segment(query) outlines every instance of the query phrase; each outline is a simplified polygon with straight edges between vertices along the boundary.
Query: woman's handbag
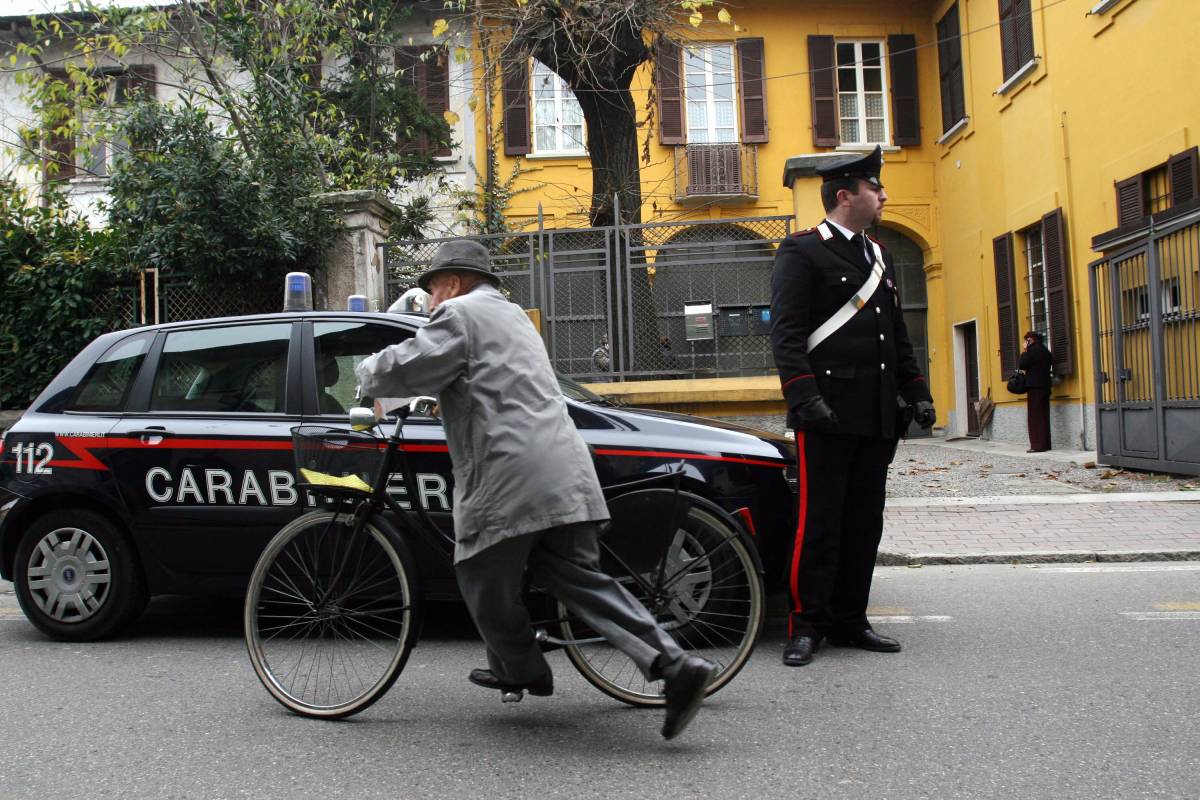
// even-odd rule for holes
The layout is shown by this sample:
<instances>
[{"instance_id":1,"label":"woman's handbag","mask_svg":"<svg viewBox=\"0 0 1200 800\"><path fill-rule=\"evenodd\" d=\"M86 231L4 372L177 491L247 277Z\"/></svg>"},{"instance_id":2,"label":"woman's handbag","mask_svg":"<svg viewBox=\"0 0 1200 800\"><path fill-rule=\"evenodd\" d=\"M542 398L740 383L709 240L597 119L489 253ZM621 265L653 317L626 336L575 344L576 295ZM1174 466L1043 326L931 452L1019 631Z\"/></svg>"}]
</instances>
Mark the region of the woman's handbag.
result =
<instances>
[{"instance_id":1,"label":"woman's handbag","mask_svg":"<svg viewBox=\"0 0 1200 800\"><path fill-rule=\"evenodd\" d=\"M1016 370L1010 377L1007 382L1007 387L1008 391L1014 394L1023 394L1027 393L1026 376L1025 370Z\"/></svg>"}]
</instances>

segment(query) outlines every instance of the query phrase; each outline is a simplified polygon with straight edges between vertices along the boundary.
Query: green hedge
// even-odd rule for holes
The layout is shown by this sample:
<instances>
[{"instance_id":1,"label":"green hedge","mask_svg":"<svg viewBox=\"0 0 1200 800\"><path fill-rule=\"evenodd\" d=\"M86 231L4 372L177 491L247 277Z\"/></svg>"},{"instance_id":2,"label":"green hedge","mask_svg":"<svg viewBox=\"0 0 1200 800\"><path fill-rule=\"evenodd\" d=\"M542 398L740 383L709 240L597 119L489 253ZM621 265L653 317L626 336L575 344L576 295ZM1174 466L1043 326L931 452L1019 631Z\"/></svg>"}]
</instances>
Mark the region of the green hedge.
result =
<instances>
[{"instance_id":1,"label":"green hedge","mask_svg":"<svg viewBox=\"0 0 1200 800\"><path fill-rule=\"evenodd\" d=\"M131 320L114 314L109 300L115 284L130 279L127 272L112 266L114 250L109 232L91 230L86 222L70 212L63 197L50 193L42 205L31 205L27 195L9 183L0 183L0 407L24 408L49 381L84 345L101 333L129 325Z\"/></svg>"}]
</instances>

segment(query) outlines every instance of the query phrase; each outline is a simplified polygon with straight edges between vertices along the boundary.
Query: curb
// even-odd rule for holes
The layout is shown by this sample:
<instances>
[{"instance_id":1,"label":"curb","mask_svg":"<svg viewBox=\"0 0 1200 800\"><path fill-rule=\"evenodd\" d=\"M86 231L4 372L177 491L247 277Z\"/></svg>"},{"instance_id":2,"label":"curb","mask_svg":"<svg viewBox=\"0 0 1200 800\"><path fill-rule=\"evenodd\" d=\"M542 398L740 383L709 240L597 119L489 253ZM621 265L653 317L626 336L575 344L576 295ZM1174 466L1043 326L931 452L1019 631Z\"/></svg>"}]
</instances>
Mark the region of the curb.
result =
<instances>
[{"instance_id":1,"label":"curb","mask_svg":"<svg viewBox=\"0 0 1200 800\"><path fill-rule=\"evenodd\" d=\"M877 555L876 566L889 566L959 565L966 564L1033 564L1102 562L1115 563L1169 561L1200 561L1200 550L1144 550L1116 551L1029 551L1005 553L1001 552L955 554L943 553L919 553L907 554L881 551Z\"/></svg>"}]
</instances>

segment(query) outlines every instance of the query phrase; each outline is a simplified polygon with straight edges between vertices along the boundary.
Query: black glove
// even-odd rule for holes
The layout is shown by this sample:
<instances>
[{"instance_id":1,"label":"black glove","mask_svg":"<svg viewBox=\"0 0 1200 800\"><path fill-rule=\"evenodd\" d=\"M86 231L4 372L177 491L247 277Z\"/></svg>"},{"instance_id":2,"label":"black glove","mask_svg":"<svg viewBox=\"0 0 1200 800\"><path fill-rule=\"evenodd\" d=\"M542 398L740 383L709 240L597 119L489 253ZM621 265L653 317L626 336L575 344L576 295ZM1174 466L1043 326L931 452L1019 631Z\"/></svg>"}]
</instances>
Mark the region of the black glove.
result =
<instances>
[{"instance_id":1,"label":"black glove","mask_svg":"<svg viewBox=\"0 0 1200 800\"><path fill-rule=\"evenodd\" d=\"M790 409L794 417L799 430L819 432L833 432L837 425L837 417L820 395L808 398Z\"/></svg>"},{"instance_id":2,"label":"black glove","mask_svg":"<svg viewBox=\"0 0 1200 800\"><path fill-rule=\"evenodd\" d=\"M930 429L936 421L936 412L932 402L923 400L915 403L914 408L914 419L921 428Z\"/></svg>"}]
</instances>

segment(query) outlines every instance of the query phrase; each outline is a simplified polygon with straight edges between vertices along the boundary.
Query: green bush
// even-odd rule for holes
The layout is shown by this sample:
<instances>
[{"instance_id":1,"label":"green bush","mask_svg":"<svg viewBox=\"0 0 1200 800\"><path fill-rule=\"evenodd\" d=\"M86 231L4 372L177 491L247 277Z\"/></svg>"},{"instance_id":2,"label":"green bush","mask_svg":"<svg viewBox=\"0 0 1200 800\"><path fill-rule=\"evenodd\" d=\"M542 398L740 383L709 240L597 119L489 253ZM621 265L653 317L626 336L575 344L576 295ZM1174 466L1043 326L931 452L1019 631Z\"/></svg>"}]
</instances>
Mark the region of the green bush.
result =
<instances>
[{"instance_id":1,"label":"green bush","mask_svg":"<svg viewBox=\"0 0 1200 800\"><path fill-rule=\"evenodd\" d=\"M309 144L295 137L281 136L270 144L271 156L258 165L251 163L232 141L220 136L206 111L187 105L173 107L144 102L132 108L121 129L130 144L129 155L120 159L109 181L108 220L128 262L143 268L158 267L164 277L180 277L201 288L256 285L279 280L290 270L319 271L324 250L333 242L339 225L335 217L310 198L322 188L313 172Z\"/></svg>"},{"instance_id":2,"label":"green bush","mask_svg":"<svg viewBox=\"0 0 1200 800\"><path fill-rule=\"evenodd\" d=\"M25 407L47 383L85 344L101 333L133 324L132 314L123 318L107 305L116 283L130 279L129 272L113 266L115 262L112 238L108 232L91 230L85 221L70 212L64 197L54 193L46 194L43 205L30 205L28 195L9 183L0 181L0 407Z\"/></svg>"}]
</instances>

